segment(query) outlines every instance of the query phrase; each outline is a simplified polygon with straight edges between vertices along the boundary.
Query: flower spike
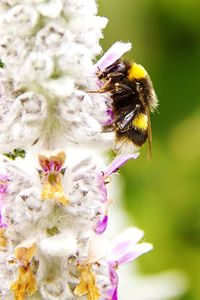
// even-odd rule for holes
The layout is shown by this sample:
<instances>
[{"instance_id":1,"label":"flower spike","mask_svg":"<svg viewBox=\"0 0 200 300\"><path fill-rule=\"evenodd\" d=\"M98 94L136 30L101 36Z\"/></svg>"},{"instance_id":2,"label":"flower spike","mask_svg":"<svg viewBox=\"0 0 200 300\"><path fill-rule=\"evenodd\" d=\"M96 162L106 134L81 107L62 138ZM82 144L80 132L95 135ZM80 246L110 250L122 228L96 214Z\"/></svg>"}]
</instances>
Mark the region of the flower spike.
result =
<instances>
[{"instance_id":1,"label":"flower spike","mask_svg":"<svg viewBox=\"0 0 200 300\"><path fill-rule=\"evenodd\" d=\"M129 144L124 148L132 154L118 156L106 167L102 153L116 146L116 127L125 132L129 127L140 126L142 130L147 122L144 116L135 123L136 109L123 119L117 119L111 94L116 92L120 99L130 95L135 95L141 87L136 83L134 93L129 92L129 87L120 86L117 79L124 67L122 56L131 49L131 43L116 42L94 65L95 58L103 52L99 42L102 37L102 31L107 23L107 19L97 15L98 6L96 0L0 0L0 6L0 299L19 300L33 299L58 300L74 299L103 300L117 300L118 284L118 266L128 263L140 255L150 250L151 246L145 243L137 244L143 234L141 231L131 229L111 242L106 238L108 221L110 221L110 205L116 199L110 199L110 184L113 174L117 175L118 170L131 159L136 159L139 154L133 152ZM128 73L125 81L143 69L139 68ZM113 79L104 77L110 69ZM119 104L119 113L124 111Z\"/></svg>"}]
</instances>

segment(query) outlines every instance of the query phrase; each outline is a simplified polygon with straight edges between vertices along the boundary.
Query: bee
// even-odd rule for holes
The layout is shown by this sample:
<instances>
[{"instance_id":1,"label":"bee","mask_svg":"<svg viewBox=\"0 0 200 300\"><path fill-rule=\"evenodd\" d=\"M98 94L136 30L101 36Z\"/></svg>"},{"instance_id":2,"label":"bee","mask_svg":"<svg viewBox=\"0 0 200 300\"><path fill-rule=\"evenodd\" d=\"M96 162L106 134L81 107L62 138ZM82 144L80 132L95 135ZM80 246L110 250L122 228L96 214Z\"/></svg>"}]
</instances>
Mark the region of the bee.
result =
<instances>
[{"instance_id":1,"label":"bee","mask_svg":"<svg viewBox=\"0 0 200 300\"><path fill-rule=\"evenodd\" d=\"M130 153L137 152L146 141L148 137L148 158L151 159L152 135L150 116L150 112L152 112L156 109L158 102L153 86L152 82L147 72L143 66L134 62L132 63L123 60L123 59L119 59L103 70L98 69L96 75L103 86L96 92L101 93L109 92L112 103L112 107L114 118L112 126L115 133L115 140L114 151L118 153Z\"/></svg>"}]
</instances>

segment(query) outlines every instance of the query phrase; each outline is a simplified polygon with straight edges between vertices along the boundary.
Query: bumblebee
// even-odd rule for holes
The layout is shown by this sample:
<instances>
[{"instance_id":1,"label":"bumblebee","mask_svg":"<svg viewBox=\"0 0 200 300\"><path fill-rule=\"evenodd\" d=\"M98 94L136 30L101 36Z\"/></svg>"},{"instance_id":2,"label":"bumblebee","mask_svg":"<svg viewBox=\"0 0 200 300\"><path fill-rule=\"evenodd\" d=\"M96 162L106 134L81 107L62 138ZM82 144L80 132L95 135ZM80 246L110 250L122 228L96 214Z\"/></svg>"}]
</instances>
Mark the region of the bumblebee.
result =
<instances>
[{"instance_id":1,"label":"bumblebee","mask_svg":"<svg viewBox=\"0 0 200 300\"><path fill-rule=\"evenodd\" d=\"M156 109L158 102L153 86L152 82L148 74L142 65L140 65L134 62L132 63L120 59L103 70L97 70L97 76L103 86L96 92L101 93L109 92L112 100L112 108L114 116L114 120L112 126L116 136L115 144L113 150L118 153L130 153L137 152L147 139L148 137L148 158L151 159L151 153L152 135L150 117L150 112L152 112Z\"/></svg>"}]
</instances>

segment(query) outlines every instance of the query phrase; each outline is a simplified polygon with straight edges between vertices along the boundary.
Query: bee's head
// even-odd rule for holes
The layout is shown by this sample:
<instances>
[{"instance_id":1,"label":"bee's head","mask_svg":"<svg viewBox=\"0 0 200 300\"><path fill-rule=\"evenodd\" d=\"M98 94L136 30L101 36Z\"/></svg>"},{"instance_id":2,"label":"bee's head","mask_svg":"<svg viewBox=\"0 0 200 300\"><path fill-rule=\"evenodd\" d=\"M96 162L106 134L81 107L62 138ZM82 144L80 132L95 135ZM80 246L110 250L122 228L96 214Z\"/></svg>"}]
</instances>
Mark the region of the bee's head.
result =
<instances>
[{"instance_id":1,"label":"bee's head","mask_svg":"<svg viewBox=\"0 0 200 300\"><path fill-rule=\"evenodd\" d=\"M141 65L134 62L134 63L131 64L128 72L128 79L131 80L138 80L146 78L147 74L147 73L144 67Z\"/></svg>"}]
</instances>

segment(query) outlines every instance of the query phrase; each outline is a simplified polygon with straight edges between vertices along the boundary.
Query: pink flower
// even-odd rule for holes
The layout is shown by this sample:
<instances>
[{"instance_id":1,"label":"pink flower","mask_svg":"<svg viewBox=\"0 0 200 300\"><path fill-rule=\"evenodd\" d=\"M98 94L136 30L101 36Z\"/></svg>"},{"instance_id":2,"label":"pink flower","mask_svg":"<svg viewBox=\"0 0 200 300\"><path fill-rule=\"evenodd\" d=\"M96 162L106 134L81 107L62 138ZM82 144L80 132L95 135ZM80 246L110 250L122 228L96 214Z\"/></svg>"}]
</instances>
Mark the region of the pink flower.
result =
<instances>
[{"instance_id":1,"label":"pink flower","mask_svg":"<svg viewBox=\"0 0 200 300\"><path fill-rule=\"evenodd\" d=\"M94 72L96 73L97 70L103 70L111 65L120 58L127 52L131 50L131 43L127 43L117 42L113 44L109 49L99 60L94 66Z\"/></svg>"},{"instance_id":2,"label":"pink flower","mask_svg":"<svg viewBox=\"0 0 200 300\"><path fill-rule=\"evenodd\" d=\"M101 290L102 300L118 300L118 284L119 280L117 270L120 265L126 264L132 261L141 255L149 251L153 248L151 244L147 243L138 243L144 235L143 231L134 227L132 227L127 229L110 242L103 236L99 237L95 236L91 239L90 244L88 255L86 259L81 263L84 265L99 265L101 270L101 266L105 272L100 275L107 274L109 275L109 286L105 288L104 284L99 284L100 292ZM96 274L97 282L100 282L97 277L99 273Z\"/></svg>"},{"instance_id":3,"label":"pink flower","mask_svg":"<svg viewBox=\"0 0 200 300\"><path fill-rule=\"evenodd\" d=\"M118 298L117 294L118 284L118 277L116 269L121 265L126 264L130 262L139 256L149 251L153 248L151 244L146 243L142 243L138 244L139 241L144 235L143 231L136 228L129 228L122 233L116 238L113 241L110 247L110 249L106 259L109 267L110 280L111 288L107 292L107 298L104 300L117 300Z\"/></svg>"},{"instance_id":4,"label":"pink flower","mask_svg":"<svg viewBox=\"0 0 200 300\"><path fill-rule=\"evenodd\" d=\"M106 214L104 215L102 215L98 221L96 225L95 232L97 234L101 234L106 230L108 222L108 215Z\"/></svg>"},{"instance_id":5,"label":"pink flower","mask_svg":"<svg viewBox=\"0 0 200 300\"><path fill-rule=\"evenodd\" d=\"M107 210L109 203L109 202L107 198L107 192L106 183L108 183L109 176L118 171L120 167L124 165L128 160L137 158L139 154L135 153L136 154L126 154L118 156L113 160L111 164L107 167L105 171L98 175L99 185L100 190L102 195L102 203L105 203L105 212L101 213L98 221L95 228L95 232L98 234L101 234L106 230L108 222Z\"/></svg>"},{"instance_id":6,"label":"pink flower","mask_svg":"<svg viewBox=\"0 0 200 300\"><path fill-rule=\"evenodd\" d=\"M41 175L41 181L43 185L43 189L41 195L41 199L44 200L54 199L61 203L65 205L69 202L64 193L64 189L62 185L62 168L64 164L65 160L65 154L62 150L61 152L57 153L54 155L47 156L45 155L39 155L39 161L40 165L42 168Z\"/></svg>"}]
</instances>

